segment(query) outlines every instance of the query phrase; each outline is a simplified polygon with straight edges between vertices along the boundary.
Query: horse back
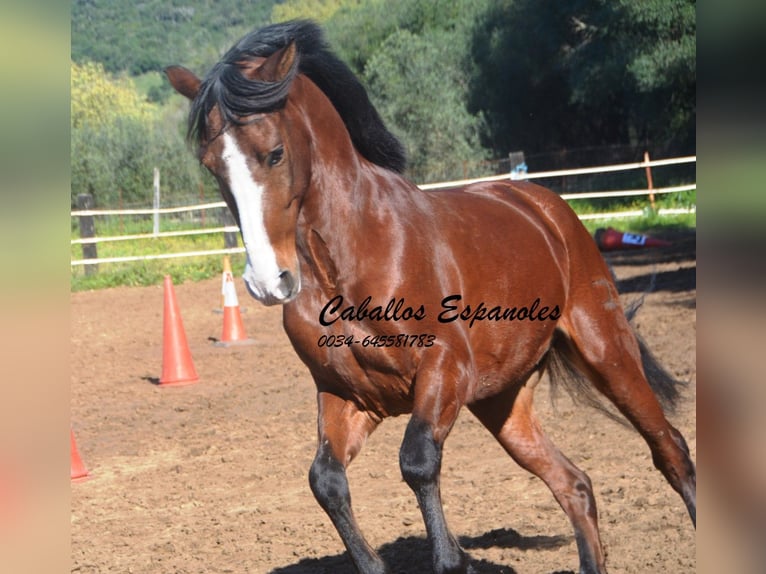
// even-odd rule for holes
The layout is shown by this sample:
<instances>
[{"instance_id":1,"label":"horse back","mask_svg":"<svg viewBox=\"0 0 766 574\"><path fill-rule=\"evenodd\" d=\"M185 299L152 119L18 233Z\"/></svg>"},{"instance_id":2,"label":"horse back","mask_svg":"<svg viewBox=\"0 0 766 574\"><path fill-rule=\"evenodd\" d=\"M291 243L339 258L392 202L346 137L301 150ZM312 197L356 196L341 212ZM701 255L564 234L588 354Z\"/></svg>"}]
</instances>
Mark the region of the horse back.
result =
<instances>
[{"instance_id":1,"label":"horse back","mask_svg":"<svg viewBox=\"0 0 766 574\"><path fill-rule=\"evenodd\" d=\"M469 185L460 190L468 195L490 198L506 206L509 211L509 227L524 226L535 229L539 245L538 249L549 251L555 259L568 292L572 279L581 280L582 271L593 274L599 278L605 273L611 279L611 275L595 243L587 230L567 202L550 189L530 182L519 181L485 182Z\"/></svg>"}]
</instances>

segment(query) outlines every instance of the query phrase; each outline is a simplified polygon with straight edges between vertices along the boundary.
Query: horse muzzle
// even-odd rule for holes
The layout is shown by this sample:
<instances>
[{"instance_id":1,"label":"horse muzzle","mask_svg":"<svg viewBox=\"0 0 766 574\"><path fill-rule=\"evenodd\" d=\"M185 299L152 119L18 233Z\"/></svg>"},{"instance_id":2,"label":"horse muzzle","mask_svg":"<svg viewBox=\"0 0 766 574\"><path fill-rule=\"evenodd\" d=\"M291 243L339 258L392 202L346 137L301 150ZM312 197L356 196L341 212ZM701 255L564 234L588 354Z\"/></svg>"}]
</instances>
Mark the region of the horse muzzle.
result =
<instances>
[{"instance_id":1,"label":"horse muzzle","mask_svg":"<svg viewBox=\"0 0 766 574\"><path fill-rule=\"evenodd\" d=\"M298 294L301 287L300 276L286 269L280 270L276 276L268 278L257 278L255 275L251 266L247 263L243 277L247 289L251 296L266 306L270 306L278 304L284 304L295 298Z\"/></svg>"}]
</instances>

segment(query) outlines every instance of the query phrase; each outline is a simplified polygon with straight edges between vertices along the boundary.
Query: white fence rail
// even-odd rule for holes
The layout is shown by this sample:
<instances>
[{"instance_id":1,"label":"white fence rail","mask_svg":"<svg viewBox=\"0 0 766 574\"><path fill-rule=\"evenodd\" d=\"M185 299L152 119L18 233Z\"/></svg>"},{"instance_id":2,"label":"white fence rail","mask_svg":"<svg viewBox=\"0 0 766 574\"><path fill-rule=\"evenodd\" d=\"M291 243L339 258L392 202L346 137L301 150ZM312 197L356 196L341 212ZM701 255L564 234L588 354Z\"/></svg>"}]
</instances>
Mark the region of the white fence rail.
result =
<instances>
[{"instance_id":1,"label":"white fence rail","mask_svg":"<svg viewBox=\"0 0 766 574\"><path fill-rule=\"evenodd\" d=\"M685 156L685 157L620 164L563 170L518 174L514 172L493 176L420 185L421 189L427 190L440 189L475 183L508 180L527 180L591 174L604 173L654 167L692 163L696 163L696 156ZM650 194L651 190L646 190L646 195Z\"/></svg>"},{"instance_id":2,"label":"white fence rail","mask_svg":"<svg viewBox=\"0 0 766 574\"><path fill-rule=\"evenodd\" d=\"M216 250L208 250L174 253L134 256L111 257L72 261L70 265L85 265L103 263L110 263L140 261L179 258L199 256L225 255L227 254L244 253L245 249L241 246L236 248L227 248Z\"/></svg>"},{"instance_id":3,"label":"white fence rail","mask_svg":"<svg viewBox=\"0 0 766 574\"><path fill-rule=\"evenodd\" d=\"M102 242L112 242L128 240L136 240L163 237L171 237L233 232L239 232L238 226L225 226L227 227L209 228L194 230L187 230L164 232L145 234L123 235L119 236L105 237L80 238L71 240L71 244L92 244Z\"/></svg>"},{"instance_id":4,"label":"white fence rail","mask_svg":"<svg viewBox=\"0 0 766 574\"><path fill-rule=\"evenodd\" d=\"M479 178L450 181L419 185L422 190L440 190L475 183L508 180L532 180L576 175L595 174L691 163L696 163L696 156L683 157L585 168L519 174L511 173ZM123 209L119 210L108 209L104 210L89 209L72 211L70 217L89 217L119 215L149 215L170 214L226 208L225 201L168 208ZM87 258L70 261L72 267L110 263L243 253L245 248L237 247L221 249L161 254L97 258ZM179 236L239 232L238 226L225 226L221 227L105 237L91 237L72 239L71 244L93 245L97 243ZM650 196L696 190L696 183L662 188L622 190L560 194L564 200L625 197L646 195ZM579 215L580 220L609 219L628 217L639 217L645 213L641 210L628 210L616 212ZM696 212L696 207L688 209L658 209L658 215L670 215Z\"/></svg>"},{"instance_id":5,"label":"white fence rail","mask_svg":"<svg viewBox=\"0 0 766 574\"><path fill-rule=\"evenodd\" d=\"M177 207L167 208L156 208L109 210L86 210L72 211L70 215L73 217L86 216L128 215L148 215L178 213L197 211L226 207L226 203L222 201L211 203Z\"/></svg>"}]
</instances>

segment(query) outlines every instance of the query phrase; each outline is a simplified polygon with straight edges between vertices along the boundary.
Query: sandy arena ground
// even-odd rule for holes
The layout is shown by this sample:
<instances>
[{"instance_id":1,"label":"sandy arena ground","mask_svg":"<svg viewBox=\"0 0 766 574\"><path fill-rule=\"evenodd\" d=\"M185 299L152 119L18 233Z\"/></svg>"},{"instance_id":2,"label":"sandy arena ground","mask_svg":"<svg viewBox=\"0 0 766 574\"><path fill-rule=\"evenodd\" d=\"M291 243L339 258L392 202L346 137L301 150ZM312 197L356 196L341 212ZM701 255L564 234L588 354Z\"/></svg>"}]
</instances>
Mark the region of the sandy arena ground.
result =
<instances>
[{"instance_id":1,"label":"sandy arena ground","mask_svg":"<svg viewBox=\"0 0 766 574\"><path fill-rule=\"evenodd\" d=\"M163 287L123 288L71 294L71 420L80 452L92 478L72 486L72 573L198 573L351 574L353 570L333 526L313 498L306 479L315 448L315 392L308 372L296 357L282 329L280 308L265 308L246 296L240 280L237 285L247 333L256 344L229 348L214 347L211 339L221 336L222 316L212 311L220 305L220 278L175 287L199 382L186 387L162 388L154 384L161 374ZM539 387L537 405L545 429L562 451L591 476L598 504L602 536L611 573L686 573L696 571L695 533L682 502L653 467L649 450L636 433L563 396L552 406L545 382ZM449 525L471 557L475 573L576 573L578 562L571 527L544 484L516 466L480 424L464 410L446 444L441 488ZM670 420L683 432L696 460L696 255L694 234L675 234L672 249L610 254L626 302L644 292L656 271L656 285L637 317L636 326L660 360L678 377L690 382L682 406ZM348 471L355 511L367 537L396 573L430 572L430 555L416 499L399 475L398 450L408 417L384 421Z\"/></svg>"}]
</instances>

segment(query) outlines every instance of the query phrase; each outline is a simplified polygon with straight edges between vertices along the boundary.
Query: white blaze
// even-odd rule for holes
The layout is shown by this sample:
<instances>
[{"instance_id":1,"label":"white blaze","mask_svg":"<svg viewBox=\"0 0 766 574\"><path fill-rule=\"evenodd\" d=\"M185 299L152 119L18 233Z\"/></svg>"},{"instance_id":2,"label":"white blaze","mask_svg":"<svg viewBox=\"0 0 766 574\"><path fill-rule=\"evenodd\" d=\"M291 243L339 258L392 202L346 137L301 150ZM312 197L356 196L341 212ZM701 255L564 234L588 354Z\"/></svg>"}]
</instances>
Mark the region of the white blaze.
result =
<instances>
[{"instance_id":1,"label":"white blaze","mask_svg":"<svg viewBox=\"0 0 766 574\"><path fill-rule=\"evenodd\" d=\"M243 277L253 295L260 299L284 299L285 295L280 290L280 272L276 259L276 255L265 229L263 209L263 199L264 187L255 181L248 167L246 158L231 135L224 132L222 158L227 166L230 191L234 197L238 210L242 234L247 256L247 262Z\"/></svg>"}]
</instances>

